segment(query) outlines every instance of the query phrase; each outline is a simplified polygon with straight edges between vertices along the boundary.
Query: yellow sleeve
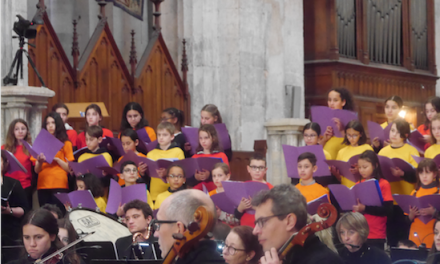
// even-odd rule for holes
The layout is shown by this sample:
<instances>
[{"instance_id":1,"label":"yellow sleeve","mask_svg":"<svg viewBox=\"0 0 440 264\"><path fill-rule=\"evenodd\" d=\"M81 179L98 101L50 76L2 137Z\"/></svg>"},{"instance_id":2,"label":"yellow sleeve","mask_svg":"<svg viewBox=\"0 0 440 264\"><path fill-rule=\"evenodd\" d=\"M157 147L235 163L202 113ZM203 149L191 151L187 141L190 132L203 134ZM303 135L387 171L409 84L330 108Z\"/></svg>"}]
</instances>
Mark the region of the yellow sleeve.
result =
<instances>
[{"instance_id":1,"label":"yellow sleeve","mask_svg":"<svg viewBox=\"0 0 440 264\"><path fill-rule=\"evenodd\" d=\"M151 197L150 192L147 190L146 189L147 195L147 202L151 209L154 210L154 206L153 201Z\"/></svg>"},{"instance_id":2,"label":"yellow sleeve","mask_svg":"<svg viewBox=\"0 0 440 264\"><path fill-rule=\"evenodd\" d=\"M109 165L111 168L113 165L113 161L111 155L107 152L106 152L102 154Z\"/></svg>"},{"instance_id":3,"label":"yellow sleeve","mask_svg":"<svg viewBox=\"0 0 440 264\"><path fill-rule=\"evenodd\" d=\"M411 146L410 155L408 162L413 166L416 168L418 167L418 163L416 162L412 156L413 155L418 157L420 156L418 150Z\"/></svg>"},{"instance_id":4,"label":"yellow sleeve","mask_svg":"<svg viewBox=\"0 0 440 264\"><path fill-rule=\"evenodd\" d=\"M180 160L181 160L185 159L184 152L179 148L178 147L179 152L178 150L178 154L177 158Z\"/></svg>"},{"instance_id":5,"label":"yellow sleeve","mask_svg":"<svg viewBox=\"0 0 440 264\"><path fill-rule=\"evenodd\" d=\"M161 207L160 206L164 199L164 195L163 194L165 193L160 193L157 197L155 202L154 205L154 209L152 210L157 210Z\"/></svg>"},{"instance_id":6,"label":"yellow sleeve","mask_svg":"<svg viewBox=\"0 0 440 264\"><path fill-rule=\"evenodd\" d=\"M332 159L330 153L328 152L329 151L323 150L324 151L324 155L326 160L331 160Z\"/></svg>"},{"instance_id":7,"label":"yellow sleeve","mask_svg":"<svg viewBox=\"0 0 440 264\"><path fill-rule=\"evenodd\" d=\"M106 213L106 203L103 197L98 197L93 199L95 200L95 201L98 207L102 213Z\"/></svg>"}]
</instances>

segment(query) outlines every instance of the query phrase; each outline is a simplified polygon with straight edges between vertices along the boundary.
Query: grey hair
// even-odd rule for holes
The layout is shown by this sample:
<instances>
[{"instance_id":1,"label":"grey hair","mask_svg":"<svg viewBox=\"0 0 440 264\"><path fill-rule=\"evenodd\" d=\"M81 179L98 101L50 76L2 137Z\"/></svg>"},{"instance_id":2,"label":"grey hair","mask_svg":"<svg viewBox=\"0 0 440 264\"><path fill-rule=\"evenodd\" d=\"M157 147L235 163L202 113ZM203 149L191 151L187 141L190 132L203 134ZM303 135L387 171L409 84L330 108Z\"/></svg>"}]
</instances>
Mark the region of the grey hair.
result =
<instances>
[{"instance_id":1,"label":"grey hair","mask_svg":"<svg viewBox=\"0 0 440 264\"><path fill-rule=\"evenodd\" d=\"M299 190L295 187L291 185L287 184L281 184L269 190L259 192L252 200L252 206L257 207L271 199L273 203L271 211L275 215L287 215L291 213L296 214L297 221L295 227L298 230L305 226L307 223L307 207L306 200ZM280 216L278 217L280 220L284 217Z\"/></svg>"},{"instance_id":2,"label":"grey hair","mask_svg":"<svg viewBox=\"0 0 440 264\"><path fill-rule=\"evenodd\" d=\"M369 233L369 226L367 221L364 215L358 212L348 212L343 215L339 220L336 225L336 228L339 240L342 242L340 235L340 231L342 225L344 228L358 232L363 244L367 240Z\"/></svg>"},{"instance_id":3,"label":"grey hair","mask_svg":"<svg viewBox=\"0 0 440 264\"><path fill-rule=\"evenodd\" d=\"M215 208L216 207L212 208L213 206L198 198L191 192L193 190L181 190L181 191L174 193L169 205L166 209L165 213L167 220L171 220L180 221L186 226L190 223L194 221L194 214L199 206L206 206L213 211L216 220L215 213Z\"/></svg>"}]
</instances>

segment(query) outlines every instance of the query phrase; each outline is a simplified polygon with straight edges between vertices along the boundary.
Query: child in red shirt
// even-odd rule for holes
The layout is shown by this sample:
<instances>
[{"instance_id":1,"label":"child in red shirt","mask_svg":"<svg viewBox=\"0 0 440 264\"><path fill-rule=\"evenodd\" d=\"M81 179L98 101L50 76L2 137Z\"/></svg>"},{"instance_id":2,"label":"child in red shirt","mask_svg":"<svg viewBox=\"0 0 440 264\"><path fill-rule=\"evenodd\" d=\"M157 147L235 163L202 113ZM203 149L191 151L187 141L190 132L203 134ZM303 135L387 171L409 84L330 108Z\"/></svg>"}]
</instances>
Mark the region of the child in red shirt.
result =
<instances>
[{"instance_id":1,"label":"child in red shirt","mask_svg":"<svg viewBox=\"0 0 440 264\"><path fill-rule=\"evenodd\" d=\"M26 194L28 203L30 205L32 205L32 176L33 164L28 150L22 144L21 140L24 140L30 144L32 143L28 125L26 121L20 118L12 121L9 126L8 131L6 137L6 143L0 147L12 153L15 157L23 166L27 171L27 173L20 171L16 171L11 173L7 173L4 175L18 180L19 180Z\"/></svg>"},{"instance_id":2,"label":"child in red shirt","mask_svg":"<svg viewBox=\"0 0 440 264\"><path fill-rule=\"evenodd\" d=\"M370 231L368 237L367 244L376 246L384 250L384 245L386 237L386 230L387 216L391 214L393 205L393 199L389 182L383 178L383 177L377 154L371 150L367 150L360 155L358 162L358 166L359 172L362 178L357 184L372 179L376 179L379 183L380 188L383 200L382 206L366 206L361 204L359 200L357 205L353 206L353 211L363 213L368 223Z\"/></svg>"},{"instance_id":3,"label":"child in red shirt","mask_svg":"<svg viewBox=\"0 0 440 264\"><path fill-rule=\"evenodd\" d=\"M99 126L102 119L102 114L101 110L99 106L95 104L91 104L86 108L85 113L86 123L86 127L95 125ZM79 134L78 135L76 144L78 149L80 149L87 146L85 136L85 131L84 131ZM103 137L113 137L113 133L108 129L104 128L102 128L103 132Z\"/></svg>"}]
</instances>

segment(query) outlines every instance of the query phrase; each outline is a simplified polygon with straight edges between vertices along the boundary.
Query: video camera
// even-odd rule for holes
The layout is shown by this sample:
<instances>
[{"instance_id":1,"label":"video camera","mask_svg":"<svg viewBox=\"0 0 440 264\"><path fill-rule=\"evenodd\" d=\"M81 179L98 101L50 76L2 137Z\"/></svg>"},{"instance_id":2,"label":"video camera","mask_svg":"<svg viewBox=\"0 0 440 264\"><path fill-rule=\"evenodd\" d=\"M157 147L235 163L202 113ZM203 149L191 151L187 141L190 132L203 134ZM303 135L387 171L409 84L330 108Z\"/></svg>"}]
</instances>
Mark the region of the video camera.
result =
<instances>
[{"instance_id":1,"label":"video camera","mask_svg":"<svg viewBox=\"0 0 440 264\"><path fill-rule=\"evenodd\" d=\"M36 31L37 24L42 24L42 23L35 21L31 21L27 20L20 15L16 15L18 19L18 21L14 22L14 24L13 28L14 32L18 34L19 37L22 37L30 39L34 39L36 37L37 29Z\"/></svg>"}]
</instances>

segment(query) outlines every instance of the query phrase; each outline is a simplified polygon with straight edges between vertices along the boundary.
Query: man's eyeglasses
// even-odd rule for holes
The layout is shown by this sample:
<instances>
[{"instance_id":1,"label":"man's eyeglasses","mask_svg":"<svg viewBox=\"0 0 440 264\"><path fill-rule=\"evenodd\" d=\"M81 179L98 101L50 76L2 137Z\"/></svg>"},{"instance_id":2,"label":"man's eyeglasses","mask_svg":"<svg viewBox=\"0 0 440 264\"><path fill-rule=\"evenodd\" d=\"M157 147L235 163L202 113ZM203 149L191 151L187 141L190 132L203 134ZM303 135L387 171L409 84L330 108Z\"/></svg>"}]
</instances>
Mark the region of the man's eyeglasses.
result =
<instances>
[{"instance_id":1,"label":"man's eyeglasses","mask_svg":"<svg viewBox=\"0 0 440 264\"><path fill-rule=\"evenodd\" d=\"M231 256L235 254L237 250L238 251L246 251L243 249L238 249L231 246L228 246L228 245L224 243L223 246L223 250L229 254L227 255L231 255Z\"/></svg>"},{"instance_id":2,"label":"man's eyeglasses","mask_svg":"<svg viewBox=\"0 0 440 264\"><path fill-rule=\"evenodd\" d=\"M139 171L135 168L136 169L132 169L126 168L128 169L124 169L123 172L126 173L136 173Z\"/></svg>"},{"instance_id":3,"label":"man's eyeglasses","mask_svg":"<svg viewBox=\"0 0 440 264\"><path fill-rule=\"evenodd\" d=\"M179 222L177 221L169 221L163 220L163 221L155 219L153 221L152 219L151 225L154 229L155 231L159 231L160 229L161 224L173 224Z\"/></svg>"},{"instance_id":4,"label":"man's eyeglasses","mask_svg":"<svg viewBox=\"0 0 440 264\"><path fill-rule=\"evenodd\" d=\"M171 174L167 176L171 179L181 179L186 178L182 175L175 175Z\"/></svg>"},{"instance_id":5,"label":"man's eyeglasses","mask_svg":"<svg viewBox=\"0 0 440 264\"><path fill-rule=\"evenodd\" d=\"M263 166L250 166L251 169L255 171L262 171L267 168Z\"/></svg>"},{"instance_id":6,"label":"man's eyeglasses","mask_svg":"<svg viewBox=\"0 0 440 264\"><path fill-rule=\"evenodd\" d=\"M277 214L279 215L274 215L266 217L262 217L255 220L254 224L260 228L263 228L266 222L272 218L276 217L280 217L283 216L283 220L287 215L285 214Z\"/></svg>"}]
</instances>

